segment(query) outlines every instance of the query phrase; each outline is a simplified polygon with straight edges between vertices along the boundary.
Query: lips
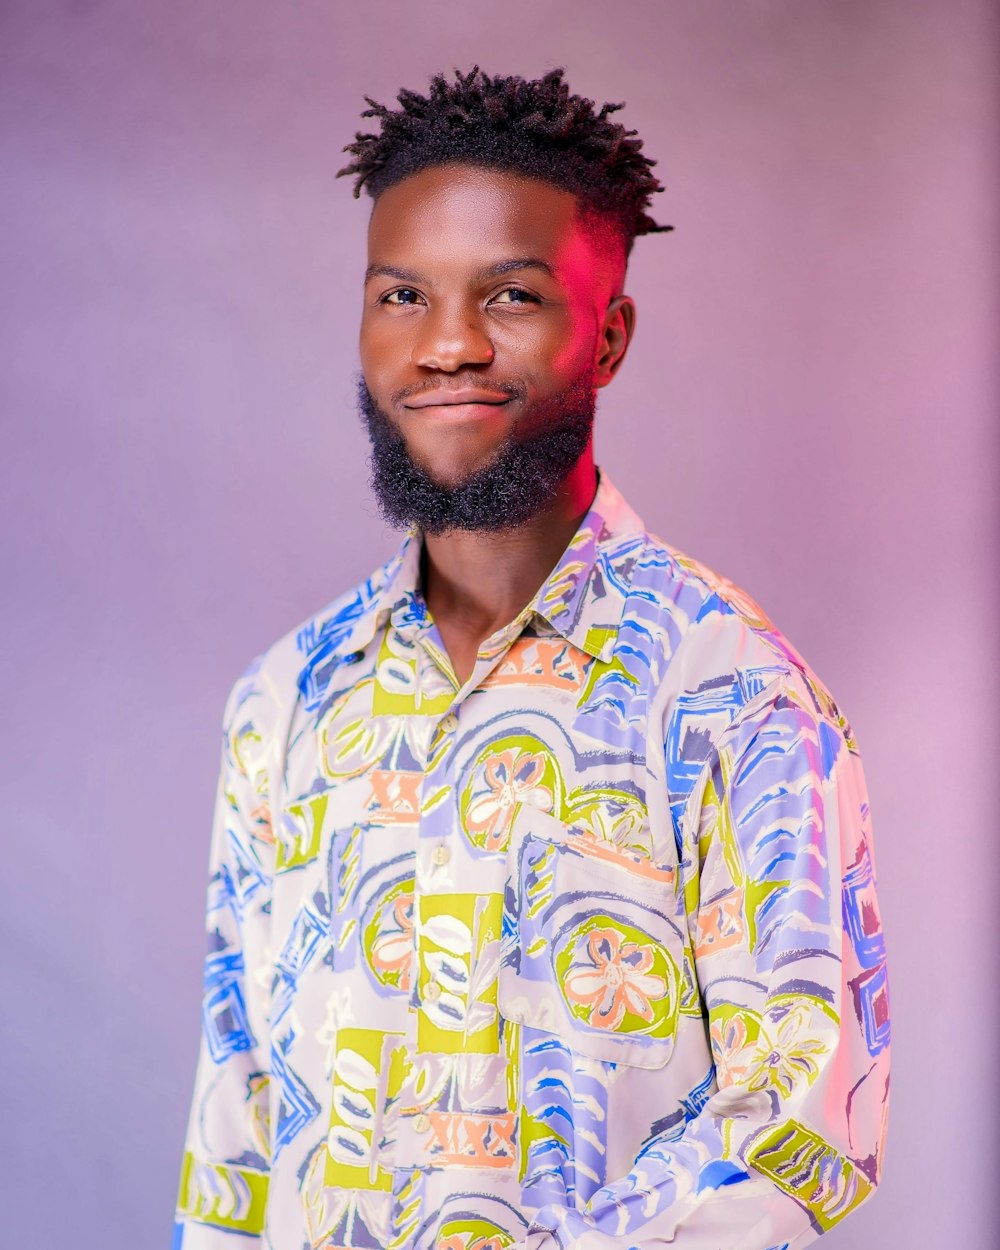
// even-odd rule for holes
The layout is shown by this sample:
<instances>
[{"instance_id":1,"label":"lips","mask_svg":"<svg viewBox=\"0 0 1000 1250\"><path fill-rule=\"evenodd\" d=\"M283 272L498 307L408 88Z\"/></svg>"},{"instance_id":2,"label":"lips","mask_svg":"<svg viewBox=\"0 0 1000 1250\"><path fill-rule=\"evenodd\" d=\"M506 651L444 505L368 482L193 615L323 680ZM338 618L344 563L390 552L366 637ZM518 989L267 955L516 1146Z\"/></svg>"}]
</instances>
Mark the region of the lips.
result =
<instances>
[{"instance_id":1,"label":"lips","mask_svg":"<svg viewBox=\"0 0 1000 1250\"><path fill-rule=\"evenodd\" d=\"M471 388L464 388L456 390L442 389L422 392L407 400L404 406L409 409L440 408L470 406L490 406L497 407L509 402L510 396L506 394Z\"/></svg>"}]
</instances>

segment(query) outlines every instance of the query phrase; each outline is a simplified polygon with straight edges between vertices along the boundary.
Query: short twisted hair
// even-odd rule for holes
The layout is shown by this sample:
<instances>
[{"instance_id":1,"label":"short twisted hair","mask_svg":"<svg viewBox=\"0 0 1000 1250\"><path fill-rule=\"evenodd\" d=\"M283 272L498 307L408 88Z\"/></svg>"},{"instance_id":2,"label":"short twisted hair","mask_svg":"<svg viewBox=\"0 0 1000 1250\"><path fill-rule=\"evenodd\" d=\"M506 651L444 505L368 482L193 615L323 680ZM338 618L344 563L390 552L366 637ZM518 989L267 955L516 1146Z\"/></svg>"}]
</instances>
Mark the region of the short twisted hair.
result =
<instances>
[{"instance_id":1,"label":"short twisted hair","mask_svg":"<svg viewBox=\"0 0 1000 1250\"><path fill-rule=\"evenodd\" d=\"M665 190L651 170L655 162L644 155L637 133L610 119L624 105L606 103L598 110L592 100L571 93L560 67L533 81L519 76L488 76L476 66L467 75L456 70L453 82L440 73L433 78L426 96L404 88L398 94L399 109L391 109L365 96L368 107L360 116L378 118L379 133L360 133L343 149L354 158L337 176L355 176L354 196L365 190L376 200L387 188L428 167L455 161L543 180L577 196L583 212L611 222L618 229L627 255L636 236L673 229L655 222L648 212L652 194Z\"/></svg>"}]
</instances>

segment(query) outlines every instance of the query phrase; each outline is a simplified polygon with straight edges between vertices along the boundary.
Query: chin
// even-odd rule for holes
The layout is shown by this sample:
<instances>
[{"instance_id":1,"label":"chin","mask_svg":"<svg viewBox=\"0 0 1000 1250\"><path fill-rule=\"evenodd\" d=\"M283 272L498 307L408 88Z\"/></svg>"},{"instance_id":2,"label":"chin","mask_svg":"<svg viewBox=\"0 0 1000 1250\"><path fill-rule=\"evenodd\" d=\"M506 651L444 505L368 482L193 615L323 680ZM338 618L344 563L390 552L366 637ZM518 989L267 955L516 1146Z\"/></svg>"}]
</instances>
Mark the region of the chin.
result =
<instances>
[{"instance_id":1,"label":"chin","mask_svg":"<svg viewBox=\"0 0 1000 1250\"><path fill-rule=\"evenodd\" d=\"M452 471L443 470L438 466L429 466L424 469L427 478L435 487L444 492L454 493L461 490L474 480L478 469L486 466L476 466L466 467Z\"/></svg>"},{"instance_id":2,"label":"chin","mask_svg":"<svg viewBox=\"0 0 1000 1250\"><path fill-rule=\"evenodd\" d=\"M451 491L463 486L479 473L495 464L498 458L498 449L492 449L489 453L479 456L445 456L441 454L442 449L438 447L436 456L425 456L414 448L410 453L413 464L426 475L428 479L441 489Z\"/></svg>"}]
</instances>

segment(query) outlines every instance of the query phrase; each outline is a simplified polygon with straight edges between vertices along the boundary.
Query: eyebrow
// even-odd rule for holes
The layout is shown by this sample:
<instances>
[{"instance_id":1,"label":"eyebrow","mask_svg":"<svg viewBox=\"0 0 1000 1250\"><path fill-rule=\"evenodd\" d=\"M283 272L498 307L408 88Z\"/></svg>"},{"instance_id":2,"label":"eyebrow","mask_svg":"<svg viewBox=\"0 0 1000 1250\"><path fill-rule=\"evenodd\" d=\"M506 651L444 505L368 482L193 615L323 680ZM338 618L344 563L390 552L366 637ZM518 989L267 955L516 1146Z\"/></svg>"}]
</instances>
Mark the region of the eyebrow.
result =
<instances>
[{"instance_id":1,"label":"eyebrow","mask_svg":"<svg viewBox=\"0 0 1000 1250\"><path fill-rule=\"evenodd\" d=\"M504 260L479 271L476 276L477 280L484 281L513 272L526 269L536 269L555 280L555 273L552 266L545 260L535 257L523 257ZM385 277L421 285L426 284L427 279L414 271L395 266L373 264L368 266L365 273L365 283L376 277Z\"/></svg>"}]
</instances>

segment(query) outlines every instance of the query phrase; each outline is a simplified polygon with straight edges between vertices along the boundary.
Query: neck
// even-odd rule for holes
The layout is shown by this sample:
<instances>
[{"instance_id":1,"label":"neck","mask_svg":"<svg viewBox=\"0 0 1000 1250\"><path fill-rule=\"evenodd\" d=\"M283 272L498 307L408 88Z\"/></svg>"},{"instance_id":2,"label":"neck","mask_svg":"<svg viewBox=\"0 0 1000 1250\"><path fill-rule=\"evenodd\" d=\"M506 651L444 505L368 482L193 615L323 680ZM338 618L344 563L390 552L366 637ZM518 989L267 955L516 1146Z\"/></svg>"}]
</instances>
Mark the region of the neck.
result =
<instances>
[{"instance_id":1,"label":"neck","mask_svg":"<svg viewBox=\"0 0 1000 1250\"><path fill-rule=\"evenodd\" d=\"M474 654L483 640L512 620L528 604L554 568L593 502L597 482L592 449L588 447L549 505L527 523L515 529L495 532L450 531L424 537L423 596L441 632L458 674L473 665L460 662L459 653Z\"/></svg>"}]
</instances>

